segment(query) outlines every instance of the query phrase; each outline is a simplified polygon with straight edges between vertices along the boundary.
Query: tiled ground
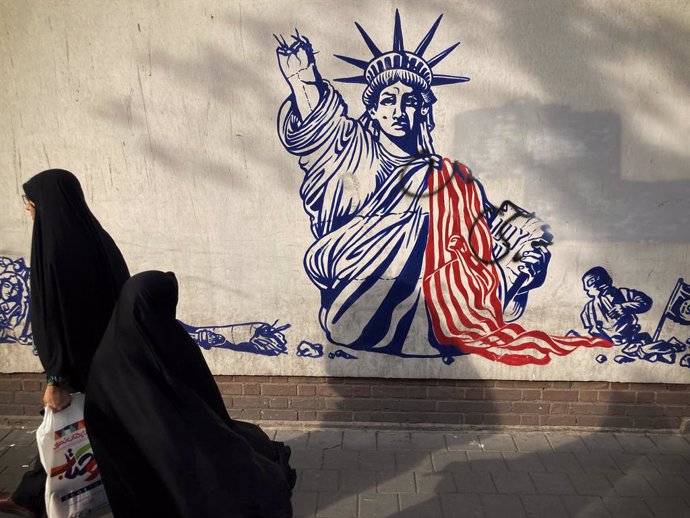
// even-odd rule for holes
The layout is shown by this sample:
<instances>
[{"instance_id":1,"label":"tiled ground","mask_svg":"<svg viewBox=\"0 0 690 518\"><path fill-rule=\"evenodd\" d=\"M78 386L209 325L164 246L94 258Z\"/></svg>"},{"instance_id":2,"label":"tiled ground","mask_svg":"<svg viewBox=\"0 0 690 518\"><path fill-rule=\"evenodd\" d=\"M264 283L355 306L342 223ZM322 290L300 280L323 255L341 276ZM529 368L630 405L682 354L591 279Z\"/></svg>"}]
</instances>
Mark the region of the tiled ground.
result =
<instances>
[{"instance_id":1,"label":"tiled ground","mask_svg":"<svg viewBox=\"0 0 690 518\"><path fill-rule=\"evenodd\" d=\"M281 429L267 431L293 447L293 465L298 469L299 477L293 500L295 518L486 518L541 517L547 518L624 517L690 518L690 436L663 434L564 433L548 432L477 433L376 431L302 431ZM12 490L36 453L33 432L7 429L0 432L0 487Z\"/></svg>"}]
</instances>

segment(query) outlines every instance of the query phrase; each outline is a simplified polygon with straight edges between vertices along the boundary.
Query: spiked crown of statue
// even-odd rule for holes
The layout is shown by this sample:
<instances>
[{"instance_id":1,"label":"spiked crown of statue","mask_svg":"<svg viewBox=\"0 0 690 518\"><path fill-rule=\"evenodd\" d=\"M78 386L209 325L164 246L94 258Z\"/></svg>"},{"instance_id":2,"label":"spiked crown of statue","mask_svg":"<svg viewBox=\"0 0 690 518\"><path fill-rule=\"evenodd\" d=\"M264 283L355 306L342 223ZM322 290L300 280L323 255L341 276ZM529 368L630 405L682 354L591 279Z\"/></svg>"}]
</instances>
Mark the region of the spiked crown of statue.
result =
<instances>
[{"instance_id":1,"label":"spiked crown of statue","mask_svg":"<svg viewBox=\"0 0 690 518\"><path fill-rule=\"evenodd\" d=\"M382 52L359 23L354 22L365 43L373 55L373 59L368 61L340 55L334 56L363 70L362 74L355 76L335 79L335 81L371 85L377 77L388 71L399 70L414 74L420 78L427 89L436 86L459 83L469 81L469 77L438 74L433 73L433 68L453 51L461 42L456 43L435 56L427 60L423 56L431 42L440 23L443 15L439 16L414 51L409 51L404 48L403 35L399 12L396 8L393 44L393 50L386 52Z\"/></svg>"}]
</instances>

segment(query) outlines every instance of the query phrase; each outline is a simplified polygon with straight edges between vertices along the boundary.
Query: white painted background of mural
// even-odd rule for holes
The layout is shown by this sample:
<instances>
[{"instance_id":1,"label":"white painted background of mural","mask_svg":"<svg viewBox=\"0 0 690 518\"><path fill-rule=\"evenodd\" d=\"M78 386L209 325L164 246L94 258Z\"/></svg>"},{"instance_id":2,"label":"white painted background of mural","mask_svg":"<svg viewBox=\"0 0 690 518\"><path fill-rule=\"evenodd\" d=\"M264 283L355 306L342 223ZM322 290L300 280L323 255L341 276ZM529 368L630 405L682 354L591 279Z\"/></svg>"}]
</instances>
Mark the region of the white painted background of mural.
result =
<instances>
[{"instance_id":1,"label":"white painted background of mural","mask_svg":"<svg viewBox=\"0 0 690 518\"><path fill-rule=\"evenodd\" d=\"M639 317L642 328L653 333L677 277L690 278L690 145L690 9L686 1L583 2L557 1L502 1L424 2L360 2L349 4L334 1L24 2L1 0L0 5L0 114L0 183L3 201L0 211L0 256L29 257L31 224L20 202L21 184L40 170L57 166L73 170L81 180L91 207L122 249L133 272L149 269L174 270L181 283L178 317L194 326L257 321L291 323L286 333L290 354L273 358L216 349L205 353L215 374L251 374L690 382L690 369L643 362L628 365L598 364L593 358L604 350L581 350L543 366L508 367L472 355L447 366L439 360L405 360L373 353L356 353L359 360L298 359L293 352L300 340L327 343L318 324L319 294L306 277L301 260L312 239L298 193L303 172L278 141L276 112L289 91L278 69L273 33L289 34L296 26L313 41L320 71L328 79L352 74L352 69L331 55L368 56L352 22L359 21L381 45L391 45L395 7L400 9L406 41L417 43L440 12L445 14L431 51L439 51L460 39L463 43L439 68L471 77L469 84L436 88L434 144L440 153L469 164L495 204L507 198L535 212L551 224L555 237L546 284L532 293L521 324L561 335L571 328L582 329L578 315L587 301L580 280L585 270L601 264L613 275L614 285L640 289L655 299L653 309ZM1 372L41 370L27 346L8 345L0 347ZM354 116L361 114L361 85L339 86ZM664 332L686 340L690 329L670 324Z\"/></svg>"}]
</instances>

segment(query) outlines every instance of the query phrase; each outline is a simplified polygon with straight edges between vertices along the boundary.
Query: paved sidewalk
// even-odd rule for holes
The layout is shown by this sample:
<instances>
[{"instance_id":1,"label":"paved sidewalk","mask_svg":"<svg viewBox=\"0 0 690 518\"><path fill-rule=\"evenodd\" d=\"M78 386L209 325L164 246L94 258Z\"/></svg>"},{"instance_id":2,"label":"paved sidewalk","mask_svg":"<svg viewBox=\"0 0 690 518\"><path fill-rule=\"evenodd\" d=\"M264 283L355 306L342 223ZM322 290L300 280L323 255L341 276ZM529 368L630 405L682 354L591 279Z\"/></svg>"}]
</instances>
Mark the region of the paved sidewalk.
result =
<instances>
[{"instance_id":1,"label":"paved sidewalk","mask_svg":"<svg viewBox=\"0 0 690 518\"><path fill-rule=\"evenodd\" d=\"M296 518L508 518L515 517L574 518L597 517L646 517L677 518L690 517L690 436L662 434L531 432L492 433L488 432L424 432L335 430L307 431L266 429L268 433L290 444L293 449L293 465L300 471L293 501ZM0 429L0 487L12 490L36 452L33 431Z\"/></svg>"}]
</instances>

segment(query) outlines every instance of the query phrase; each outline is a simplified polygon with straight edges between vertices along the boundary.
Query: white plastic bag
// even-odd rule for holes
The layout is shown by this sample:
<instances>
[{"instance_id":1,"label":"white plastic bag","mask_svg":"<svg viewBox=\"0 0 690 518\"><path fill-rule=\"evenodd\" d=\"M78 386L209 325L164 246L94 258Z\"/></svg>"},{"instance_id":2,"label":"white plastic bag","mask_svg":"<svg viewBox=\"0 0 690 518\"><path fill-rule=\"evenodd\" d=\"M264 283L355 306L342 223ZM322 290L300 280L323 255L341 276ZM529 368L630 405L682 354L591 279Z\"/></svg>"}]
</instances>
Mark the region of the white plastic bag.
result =
<instances>
[{"instance_id":1,"label":"white plastic bag","mask_svg":"<svg viewBox=\"0 0 690 518\"><path fill-rule=\"evenodd\" d=\"M96 515L96 511L107 506L107 498L84 424L84 393L74 393L69 407L56 413L46 407L43 421L37 430L37 440L40 459L48 475L45 497L48 518L78 518Z\"/></svg>"}]
</instances>

